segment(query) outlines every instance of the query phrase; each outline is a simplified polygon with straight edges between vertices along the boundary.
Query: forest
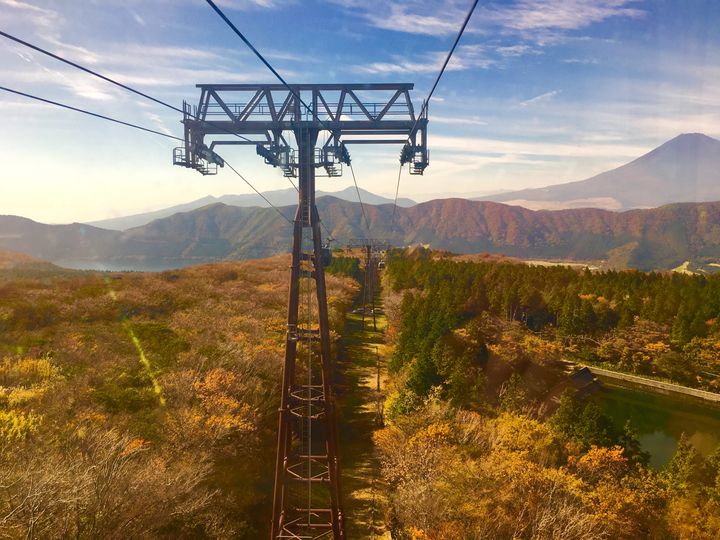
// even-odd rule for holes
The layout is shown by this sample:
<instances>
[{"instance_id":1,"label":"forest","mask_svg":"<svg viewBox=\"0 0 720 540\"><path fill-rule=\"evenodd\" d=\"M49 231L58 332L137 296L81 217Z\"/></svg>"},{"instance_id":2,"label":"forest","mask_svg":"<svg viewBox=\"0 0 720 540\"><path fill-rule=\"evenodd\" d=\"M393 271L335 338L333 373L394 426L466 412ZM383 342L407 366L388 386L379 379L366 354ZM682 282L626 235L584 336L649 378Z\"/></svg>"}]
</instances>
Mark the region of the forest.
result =
<instances>
[{"instance_id":1,"label":"forest","mask_svg":"<svg viewBox=\"0 0 720 540\"><path fill-rule=\"evenodd\" d=\"M394 348L388 363L387 425L373 434L387 491L386 521L395 538L421 540L505 538L552 539L657 538L712 539L720 537L720 448L707 457L700 454L687 438L682 438L672 459L661 471L651 469L631 424L618 430L594 401L578 399L570 388L550 400L547 395L562 385L567 361L579 360L717 390L719 328L715 323L720 307L720 278L637 272L591 272L562 267L545 267L498 261L467 261L421 249L389 252L384 280L384 301L389 320L388 339Z\"/></svg>"},{"instance_id":2,"label":"forest","mask_svg":"<svg viewBox=\"0 0 720 540\"><path fill-rule=\"evenodd\" d=\"M563 384L567 362L581 361L716 390L719 278L633 272L589 272L560 267L538 267L492 258L474 261L416 248L388 252L382 276L382 316L386 318L385 423L365 435L373 438L380 474L376 489L382 520L392 540L507 539L712 539L720 537L720 451L704 456L685 438L664 470L651 469L631 423L619 430L594 402L577 399ZM249 262L226 262L155 273L69 271L27 258L7 264L0 256L0 538L257 538L266 536L272 480L287 291L287 256ZM328 270L329 302L334 348L343 347L346 317L357 301L365 270L355 256L336 253Z\"/></svg>"},{"instance_id":3,"label":"forest","mask_svg":"<svg viewBox=\"0 0 720 540\"><path fill-rule=\"evenodd\" d=\"M534 266L509 262L457 262L450 258L437 259L428 251L416 249L411 257L398 253L391 255L387 273L393 289L411 292L404 296L403 312L412 313L401 321L401 335L394 361L397 366L411 357L420 358L429 379L420 393L425 392L431 379L436 377L428 361L441 336L461 326L471 332L490 317L522 332L528 344L525 351L537 357L557 357L556 350L568 358L604 365L612 369L657 377L690 386L715 391L720 390L720 276L685 275L676 273L625 271L581 271L561 266Z\"/></svg>"}]
</instances>

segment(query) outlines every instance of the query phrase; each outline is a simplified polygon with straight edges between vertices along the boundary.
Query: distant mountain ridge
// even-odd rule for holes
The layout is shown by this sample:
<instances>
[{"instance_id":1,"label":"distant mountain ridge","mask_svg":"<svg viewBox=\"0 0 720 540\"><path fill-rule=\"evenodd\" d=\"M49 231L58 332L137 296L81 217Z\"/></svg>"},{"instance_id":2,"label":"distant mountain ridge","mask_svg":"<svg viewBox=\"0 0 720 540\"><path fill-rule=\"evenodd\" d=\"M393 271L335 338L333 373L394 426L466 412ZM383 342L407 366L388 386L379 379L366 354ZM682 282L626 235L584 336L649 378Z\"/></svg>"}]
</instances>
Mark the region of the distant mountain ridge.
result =
<instances>
[{"instance_id":1,"label":"distant mountain ridge","mask_svg":"<svg viewBox=\"0 0 720 540\"><path fill-rule=\"evenodd\" d=\"M638 208L653 208L677 202L708 202L720 200L720 141L699 133L680 135L627 164L585 180L533 189L498 193L472 198L476 200L502 202L535 210L542 209L554 210L576 208L603 208L609 210L622 210ZM267 202L257 194L209 196L187 203L155 211L90 222L92 226L121 231L145 225L157 219L165 218L180 212L187 212L218 203L242 207L268 207ZM293 187L283 190L269 191L262 194L275 206L294 205L298 195ZM352 186L337 192L318 191L317 198L329 196L352 202L357 202L357 191ZM364 204L379 205L393 202L392 200L361 189L361 196ZM412 199L400 198L397 206L410 207L416 204Z\"/></svg>"},{"instance_id":2,"label":"distant mountain ridge","mask_svg":"<svg viewBox=\"0 0 720 540\"><path fill-rule=\"evenodd\" d=\"M629 163L585 180L533 189L527 189L478 198L522 206L534 209L553 209L587 207L599 207L615 210L639 208L652 208L678 202L706 202L720 200L720 140L699 133L680 135Z\"/></svg>"},{"instance_id":3,"label":"distant mountain ridge","mask_svg":"<svg viewBox=\"0 0 720 540\"><path fill-rule=\"evenodd\" d=\"M218 197L207 196L188 203L177 205L160 210L89 222L88 225L108 229L121 231L147 224L156 219L162 219L180 212L189 212L212 204L221 203L228 205L242 207L268 207L267 202L256 193L236 195L229 194ZM274 206L284 206L296 204L298 195L294 188L264 192L263 194ZM316 198L330 196L353 202L358 200L357 190L352 186L337 192L331 192L317 191ZM393 203L393 200L377 195L366 190L359 189L364 204L378 204ZM416 205L415 201L407 198L398 198L398 206L405 207Z\"/></svg>"},{"instance_id":4,"label":"distant mountain ridge","mask_svg":"<svg viewBox=\"0 0 720 540\"><path fill-rule=\"evenodd\" d=\"M581 260L603 260L613 267L632 267L645 270L674 268L686 261L720 262L720 202L674 204L655 209L614 212L598 209L579 209L555 211L534 211L493 202L444 199L419 204L409 208L399 208L393 225L393 204L365 206L373 237L388 239L394 245L428 244L435 248L462 253L499 253L522 258ZM290 250L291 228L272 208L247 208L215 204L191 212L181 213L123 232L106 230L82 224L62 225L45 225L14 216L0 216L0 250L19 251L60 264L67 260L109 261L118 266L164 260L167 266L179 266L221 259L239 259L265 257ZM367 234L362 226L360 205L325 196L318 201L320 215L340 247L350 238ZM294 212L294 206L279 209L288 219Z\"/></svg>"},{"instance_id":5,"label":"distant mountain ridge","mask_svg":"<svg viewBox=\"0 0 720 540\"><path fill-rule=\"evenodd\" d=\"M707 263L707 269L720 269L720 202L675 202L711 196L720 201L720 141L701 134L682 134L626 165L584 181L493 196L514 203L523 202L558 203L576 206L584 201L612 200L617 207L661 205L657 208L616 212L594 208L536 211L497 202L446 198L417 204L406 198L393 221L394 207L391 200L361 191L372 235L398 245L423 244L460 253L491 252L522 258L606 261L607 266L646 269L671 269L689 261L694 267ZM0 216L0 249L25 253L62 265L69 265L156 269L222 259L261 258L289 250L291 230L273 209L256 204L258 195L229 195L219 198L209 197L156 212L97 222L124 230L110 230L89 224L45 225L17 216ZM367 236L353 186L335 194L318 193L317 202L322 219L340 245L350 238ZM289 220L294 215L297 194L294 189L267 192L269 198ZM675 203L663 205L669 197Z\"/></svg>"}]
</instances>

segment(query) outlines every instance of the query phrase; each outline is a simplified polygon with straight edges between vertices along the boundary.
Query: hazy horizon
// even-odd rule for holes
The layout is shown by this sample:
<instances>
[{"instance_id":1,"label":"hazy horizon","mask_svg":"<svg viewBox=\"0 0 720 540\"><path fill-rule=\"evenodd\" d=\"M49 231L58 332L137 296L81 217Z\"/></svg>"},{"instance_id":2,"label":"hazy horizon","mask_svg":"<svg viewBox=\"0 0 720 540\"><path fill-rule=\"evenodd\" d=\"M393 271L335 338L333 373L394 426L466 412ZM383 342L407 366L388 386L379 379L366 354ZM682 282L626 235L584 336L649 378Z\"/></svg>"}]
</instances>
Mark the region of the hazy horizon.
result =
<instances>
[{"instance_id":1,"label":"hazy horizon","mask_svg":"<svg viewBox=\"0 0 720 540\"><path fill-rule=\"evenodd\" d=\"M617 0L523 1L490 2L479 6L430 105L429 143L431 163L424 177L403 177L399 196L415 199L514 190L578 181L622 165L681 133L698 132L720 137L720 37L714 30L720 22L720 4ZM192 171L172 166L172 141L34 102L2 92L5 167L0 214L20 215L46 222L90 221L167 207L211 195L250 193L250 189L227 171L205 179ZM104 2L100 5L78 2L1 0L0 28L174 104L199 99L195 83L271 81L272 77L202 3L183 5L165 2ZM222 5L290 82L414 82L413 99L418 106L428 91L467 7L463 1L380 2L371 6L352 0L335 0L325 4L279 0L242 2L227 0ZM182 134L178 115L3 38L0 71L7 86L178 135ZM396 175L399 146L355 148L351 152L360 187L377 194L391 195ZM223 152L262 192L290 187L287 180L257 157L252 149L230 149ZM320 179L317 189L335 192L353 184L347 175L338 179Z\"/></svg>"}]
</instances>

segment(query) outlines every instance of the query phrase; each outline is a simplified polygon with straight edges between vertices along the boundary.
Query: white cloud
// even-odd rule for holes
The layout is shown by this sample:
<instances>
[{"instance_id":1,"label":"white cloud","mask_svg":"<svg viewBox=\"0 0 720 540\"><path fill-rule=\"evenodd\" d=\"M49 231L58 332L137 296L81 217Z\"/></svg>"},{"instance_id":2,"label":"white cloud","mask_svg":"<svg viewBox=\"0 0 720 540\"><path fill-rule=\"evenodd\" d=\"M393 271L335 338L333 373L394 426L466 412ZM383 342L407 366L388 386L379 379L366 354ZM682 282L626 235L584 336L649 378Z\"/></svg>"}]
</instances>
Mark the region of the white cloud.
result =
<instances>
[{"instance_id":1,"label":"white cloud","mask_svg":"<svg viewBox=\"0 0 720 540\"><path fill-rule=\"evenodd\" d=\"M281 0L216 0L217 5L223 8L239 10L245 10L251 8L264 8L273 9L277 8L283 4L288 3Z\"/></svg>"},{"instance_id":2,"label":"white cloud","mask_svg":"<svg viewBox=\"0 0 720 540\"><path fill-rule=\"evenodd\" d=\"M488 4L477 8L466 32L487 34L498 27L510 33L534 33L534 41L547 43L558 37L557 33L581 29L613 17L626 17L637 18L644 15L643 11L634 6L638 0L520 0L509 4ZM362 0L330 0L336 4L358 13L374 27L393 31L432 36L446 36L456 34L467 12L470 3L457 0L406 0L402 1L384 0L369 2Z\"/></svg>"},{"instance_id":3,"label":"white cloud","mask_svg":"<svg viewBox=\"0 0 720 540\"><path fill-rule=\"evenodd\" d=\"M562 60L563 63L572 64L595 65L599 63L597 59L593 58L569 58Z\"/></svg>"},{"instance_id":4,"label":"white cloud","mask_svg":"<svg viewBox=\"0 0 720 540\"><path fill-rule=\"evenodd\" d=\"M505 46L501 46L496 48L496 50L501 56L506 57L510 57L521 56L527 54L541 54L541 52L528 45L524 44L515 44L517 45Z\"/></svg>"},{"instance_id":5,"label":"white cloud","mask_svg":"<svg viewBox=\"0 0 720 540\"><path fill-rule=\"evenodd\" d=\"M357 72L371 74L420 73L437 73L442 66L447 56L447 52L435 51L422 54L415 59L409 60L399 56L394 58L392 62L379 62L357 65L352 68ZM472 44L459 46L447 65L446 71L460 71L473 68L486 69L494 65L496 61L486 56L484 46Z\"/></svg>"},{"instance_id":6,"label":"white cloud","mask_svg":"<svg viewBox=\"0 0 720 540\"><path fill-rule=\"evenodd\" d=\"M449 124L456 125L470 125L483 126L489 123L479 118L474 116L466 117L457 117L437 115L432 115L430 118L433 123Z\"/></svg>"},{"instance_id":7,"label":"white cloud","mask_svg":"<svg viewBox=\"0 0 720 540\"><path fill-rule=\"evenodd\" d=\"M494 22L506 28L520 31L550 29L569 30L575 30L584 28L612 17L626 17L637 18L643 16L644 11L630 6L638 3L634 0L522 0L514 4L498 8L493 6L482 8L478 14L480 19Z\"/></svg>"},{"instance_id":8,"label":"white cloud","mask_svg":"<svg viewBox=\"0 0 720 540\"><path fill-rule=\"evenodd\" d=\"M62 24L63 19L57 11L41 7L27 2L23 2L16 0L0 0L0 6L4 6L0 11L0 23L4 28L15 28L18 22L40 29L47 35L55 35L58 27Z\"/></svg>"},{"instance_id":9,"label":"white cloud","mask_svg":"<svg viewBox=\"0 0 720 540\"><path fill-rule=\"evenodd\" d=\"M457 7L457 2L447 1L441 6L436 2L421 1L404 3L391 2L373 2L364 4L366 11L364 15L373 26L383 29L414 34L421 34L435 36L443 36L457 32L460 24L464 17L463 11Z\"/></svg>"},{"instance_id":10,"label":"white cloud","mask_svg":"<svg viewBox=\"0 0 720 540\"><path fill-rule=\"evenodd\" d=\"M155 125L158 130L169 135L174 135L170 129L165 124L160 116L154 113L148 113L147 116L151 123Z\"/></svg>"},{"instance_id":11,"label":"white cloud","mask_svg":"<svg viewBox=\"0 0 720 540\"><path fill-rule=\"evenodd\" d=\"M239 56L218 49L203 50L181 46L149 45L101 42L94 52L80 46L70 45L54 39L50 50L67 59L90 67L108 77L150 93L182 92L191 100L195 98L195 84L202 82L224 83L237 82L248 82L266 79L267 75L263 66L259 65L248 67L242 64L251 62L249 55ZM67 89L75 96L98 101L120 100L130 95L110 84L43 55L15 45L12 50L25 64L21 67L6 61L0 55L0 77L7 85L22 88L28 85L43 85L42 95L58 96L58 87ZM287 77L297 77L297 73L283 69ZM143 63L137 63L137 58L143 58ZM32 42L41 43L30 38Z\"/></svg>"},{"instance_id":12,"label":"white cloud","mask_svg":"<svg viewBox=\"0 0 720 540\"><path fill-rule=\"evenodd\" d=\"M546 102L552 100L553 98L561 93L561 90L552 90L523 101L519 103L519 107L526 107L540 103Z\"/></svg>"},{"instance_id":13,"label":"white cloud","mask_svg":"<svg viewBox=\"0 0 720 540\"><path fill-rule=\"evenodd\" d=\"M523 156L533 156L538 159L546 159L552 156L567 159L583 157L616 158L620 157L635 158L649 151L652 147L640 145L598 143L581 143L577 144L514 140L433 135L430 142L434 149L442 150L444 155L450 153L473 154L479 156L496 156L500 155Z\"/></svg>"},{"instance_id":14,"label":"white cloud","mask_svg":"<svg viewBox=\"0 0 720 540\"><path fill-rule=\"evenodd\" d=\"M147 24L145 20L135 11L131 9L129 9L129 11L134 20L140 25L144 27Z\"/></svg>"}]
</instances>

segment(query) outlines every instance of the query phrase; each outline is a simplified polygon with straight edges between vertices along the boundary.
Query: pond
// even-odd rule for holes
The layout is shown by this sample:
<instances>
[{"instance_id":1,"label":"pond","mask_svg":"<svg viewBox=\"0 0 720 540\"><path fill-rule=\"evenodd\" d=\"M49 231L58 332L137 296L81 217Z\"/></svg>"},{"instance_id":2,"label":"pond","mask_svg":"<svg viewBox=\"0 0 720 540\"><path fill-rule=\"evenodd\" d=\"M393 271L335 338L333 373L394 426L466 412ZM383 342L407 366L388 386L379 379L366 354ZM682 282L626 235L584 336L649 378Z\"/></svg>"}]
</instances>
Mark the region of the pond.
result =
<instances>
[{"instance_id":1,"label":"pond","mask_svg":"<svg viewBox=\"0 0 720 540\"><path fill-rule=\"evenodd\" d=\"M720 408L680 396L658 394L639 390L620 387L603 383L603 389L595 395L604 410L613 420L617 427L622 428L628 419L638 433L642 448L650 454L650 465L659 470L670 460L676 448L678 440L683 432L687 435L694 446L704 455L709 455L720 443Z\"/></svg>"},{"instance_id":2,"label":"pond","mask_svg":"<svg viewBox=\"0 0 720 540\"><path fill-rule=\"evenodd\" d=\"M54 264L61 267L74 270L87 270L117 272L129 271L138 272L157 272L182 268L194 265L203 264L208 261L193 259L150 259L102 260L90 259L77 260L66 259L53 261Z\"/></svg>"}]
</instances>

